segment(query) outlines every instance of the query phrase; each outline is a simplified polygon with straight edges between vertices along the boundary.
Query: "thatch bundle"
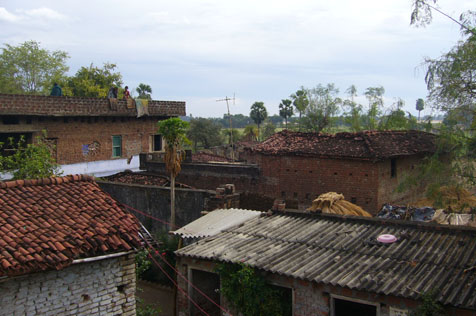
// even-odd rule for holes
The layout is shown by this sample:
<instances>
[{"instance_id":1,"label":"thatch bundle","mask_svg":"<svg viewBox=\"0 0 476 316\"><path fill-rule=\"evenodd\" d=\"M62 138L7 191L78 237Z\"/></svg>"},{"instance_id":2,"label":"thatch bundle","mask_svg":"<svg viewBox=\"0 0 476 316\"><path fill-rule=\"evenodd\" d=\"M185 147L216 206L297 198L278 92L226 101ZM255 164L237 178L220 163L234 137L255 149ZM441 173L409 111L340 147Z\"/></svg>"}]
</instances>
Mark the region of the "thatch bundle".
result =
<instances>
[{"instance_id":1,"label":"thatch bundle","mask_svg":"<svg viewBox=\"0 0 476 316\"><path fill-rule=\"evenodd\" d=\"M371 215L360 207L352 203L345 200L343 195L335 192L328 192L321 195L312 202L312 206L306 210L312 212L321 211L324 213L359 216L372 217Z\"/></svg>"},{"instance_id":2,"label":"thatch bundle","mask_svg":"<svg viewBox=\"0 0 476 316\"><path fill-rule=\"evenodd\" d=\"M463 188L460 188L443 186L433 195L436 197L432 198L423 199L411 204L413 206L419 207L422 206L430 206L436 208L442 208L448 211L458 213L469 213L472 208L476 208L476 196L472 194L468 191Z\"/></svg>"}]
</instances>

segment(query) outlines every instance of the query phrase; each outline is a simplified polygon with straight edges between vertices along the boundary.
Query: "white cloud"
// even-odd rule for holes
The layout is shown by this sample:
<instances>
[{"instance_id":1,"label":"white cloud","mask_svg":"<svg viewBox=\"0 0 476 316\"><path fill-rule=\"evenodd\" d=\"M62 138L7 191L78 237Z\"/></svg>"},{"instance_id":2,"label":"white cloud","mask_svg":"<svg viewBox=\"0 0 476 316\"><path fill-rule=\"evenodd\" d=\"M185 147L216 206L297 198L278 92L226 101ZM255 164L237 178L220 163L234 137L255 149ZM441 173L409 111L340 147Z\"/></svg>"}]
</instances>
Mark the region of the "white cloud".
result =
<instances>
[{"instance_id":1,"label":"white cloud","mask_svg":"<svg viewBox=\"0 0 476 316\"><path fill-rule=\"evenodd\" d=\"M40 8L25 11L25 15L34 18L46 19L51 20L57 20L62 21L67 19L68 18L64 15L52 9L44 7Z\"/></svg>"},{"instance_id":2,"label":"white cloud","mask_svg":"<svg viewBox=\"0 0 476 316\"><path fill-rule=\"evenodd\" d=\"M9 12L6 8L2 7L0 7L0 21L13 22L20 20L20 17L17 16Z\"/></svg>"}]
</instances>

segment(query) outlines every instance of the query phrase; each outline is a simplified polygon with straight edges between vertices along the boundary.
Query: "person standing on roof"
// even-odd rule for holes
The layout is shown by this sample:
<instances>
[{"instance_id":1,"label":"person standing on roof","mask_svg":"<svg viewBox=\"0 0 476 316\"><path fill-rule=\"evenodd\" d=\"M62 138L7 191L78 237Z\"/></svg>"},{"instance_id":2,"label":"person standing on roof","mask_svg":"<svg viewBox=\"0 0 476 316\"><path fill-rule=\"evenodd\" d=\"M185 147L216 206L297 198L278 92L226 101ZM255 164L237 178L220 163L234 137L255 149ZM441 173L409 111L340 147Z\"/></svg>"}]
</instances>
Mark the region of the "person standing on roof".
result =
<instances>
[{"instance_id":1,"label":"person standing on roof","mask_svg":"<svg viewBox=\"0 0 476 316\"><path fill-rule=\"evenodd\" d=\"M130 93L128 89L128 85L127 87L126 85L123 93L123 99L125 100L129 99L130 95Z\"/></svg>"},{"instance_id":2,"label":"person standing on roof","mask_svg":"<svg viewBox=\"0 0 476 316\"><path fill-rule=\"evenodd\" d=\"M62 96L62 90L60 86L56 83L54 83L54 85L51 91L50 96Z\"/></svg>"}]
</instances>

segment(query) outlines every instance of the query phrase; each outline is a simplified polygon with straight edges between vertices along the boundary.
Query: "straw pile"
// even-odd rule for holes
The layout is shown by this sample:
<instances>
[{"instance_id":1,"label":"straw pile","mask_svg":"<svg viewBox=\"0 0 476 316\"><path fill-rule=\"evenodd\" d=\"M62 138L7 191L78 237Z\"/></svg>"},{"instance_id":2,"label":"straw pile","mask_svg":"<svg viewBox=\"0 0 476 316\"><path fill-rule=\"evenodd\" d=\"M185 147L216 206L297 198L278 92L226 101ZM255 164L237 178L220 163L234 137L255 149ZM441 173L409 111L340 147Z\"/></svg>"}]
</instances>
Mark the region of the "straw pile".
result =
<instances>
[{"instance_id":1,"label":"straw pile","mask_svg":"<svg viewBox=\"0 0 476 316\"><path fill-rule=\"evenodd\" d=\"M324 213L359 216L372 217L371 215L360 207L352 203L345 200L343 195L335 192L330 192L319 195L319 197L312 202L312 206L306 210L312 212L321 211Z\"/></svg>"},{"instance_id":2,"label":"straw pile","mask_svg":"<svg viewBox=\"0 0 476 316\"><path fill-rule=\"evenodd\" d=\"M446 210L451 212L462 213L469 213L472 208L476 208L476 196L471 194L470 192L464 189L460 188L450 187L444 186L439 189L439 194L441 197L442 207ZM415 203L411 204L416 207L429 206L437 208L435 199L424 199L420 200Z\"/></svg>"}]
</instances>

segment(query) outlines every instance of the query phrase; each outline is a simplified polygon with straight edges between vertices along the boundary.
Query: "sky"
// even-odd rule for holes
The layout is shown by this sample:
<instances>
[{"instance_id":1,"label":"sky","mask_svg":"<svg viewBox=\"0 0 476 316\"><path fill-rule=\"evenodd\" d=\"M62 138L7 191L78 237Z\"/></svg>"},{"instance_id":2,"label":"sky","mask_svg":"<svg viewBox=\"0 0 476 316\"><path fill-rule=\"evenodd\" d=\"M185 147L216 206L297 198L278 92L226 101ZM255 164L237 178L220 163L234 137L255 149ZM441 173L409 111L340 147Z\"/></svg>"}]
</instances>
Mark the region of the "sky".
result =
<instances>
[{"instance_id":1,"label":"sky","mask_svg":"<svg viewBox=\"0 0 476 316\"><path fill-rule=\"evenodd\" d=\"M152 0L121 1L56 0L0 0L0 48L5 44L18 45L29 40L40 41L41 47L51 51L62 50L69 53L69 74L73 75L81 66L98 65L108 62L115 63L123 77L123 81L133 92L140 82L152 86L152 99L185 101L187 112L195 117L222 117L227 111L226 102L216 100L235 97L229 104L231 114L248 114L254 101L263 101L269 114L278 114L280 100L287 98L302 86L311 88L321 84L334 83L339 89L342 97L346 97L345 90L354 83L360 96L357 101L368 104L363 95L367 87L383 86L385 90L385 105L390 108L399 97L405 101L405 110L415 114L415 99L426 97L425 70L422 64L425 57L436 58L449 50L461 38L459 26L435 12L433 23L424 28L410 27L411 0L297 0L293 1L243 0L180 0L174 1ZM455 17L465 10L476 9L476 0L438 0L439 8ZM422 114L432 114L428 107Z\"/></svg>"}]
</instances>

